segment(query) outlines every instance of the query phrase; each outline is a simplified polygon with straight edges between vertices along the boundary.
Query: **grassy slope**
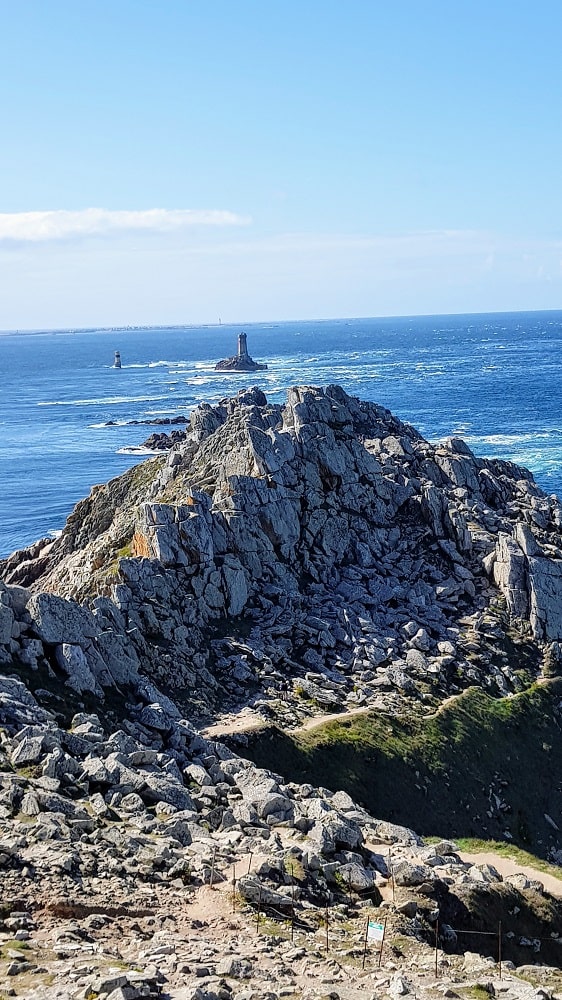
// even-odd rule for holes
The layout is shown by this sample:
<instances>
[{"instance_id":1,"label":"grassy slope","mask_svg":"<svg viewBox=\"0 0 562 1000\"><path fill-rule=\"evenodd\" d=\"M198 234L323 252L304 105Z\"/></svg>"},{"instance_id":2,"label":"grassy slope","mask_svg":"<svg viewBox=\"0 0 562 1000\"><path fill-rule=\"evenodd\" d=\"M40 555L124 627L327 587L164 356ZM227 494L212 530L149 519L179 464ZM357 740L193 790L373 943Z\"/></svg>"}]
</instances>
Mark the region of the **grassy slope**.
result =
<instances>
[{"instance_id":1,"label":"grassy slope","mask_svg":"<svg viewBox=\"0 0 562 1000\"><path fill-rule=\"evenodd\" d=\"M562 829L562 680L537 686L508 699L492 699L478 689L468 689L432 719L393 718L375 714L334 722L294 737L273 728L249 735L249 747L241 752L291 779L345 789L378 817L413 827L419 834L503 840L507 830L515 843L545 858L550 847L562 845L562 838L544 817L548 813ZM499 809L495 794L508 807Z\"/></svg>"}]
</instances>

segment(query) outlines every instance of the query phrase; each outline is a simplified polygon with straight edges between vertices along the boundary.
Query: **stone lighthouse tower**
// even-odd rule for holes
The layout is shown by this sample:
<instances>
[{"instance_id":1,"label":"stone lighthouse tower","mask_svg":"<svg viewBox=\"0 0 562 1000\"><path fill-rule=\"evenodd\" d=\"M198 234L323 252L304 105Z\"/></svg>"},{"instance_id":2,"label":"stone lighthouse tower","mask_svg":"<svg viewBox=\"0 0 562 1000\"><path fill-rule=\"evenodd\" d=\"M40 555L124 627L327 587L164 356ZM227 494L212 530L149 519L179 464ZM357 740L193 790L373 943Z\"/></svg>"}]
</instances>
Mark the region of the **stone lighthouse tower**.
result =
<instances>
[{"instance_id":1,"label":"stone lighthouse tower","mask_svg":"<svg viewBox=\"0 0 562 1000\"><path fill-rule=\"evenodd\" d=\"M247 336L245 332L241 332L238 337L237 355L218 362L215 367L215 371L226 371L249 372L267 370L267 365L258 363L252 359L248 352L247 341Z\"/></svg>"},{"instance_id":2,"label":"stone lighthouse tower","mask_svg":"<svg viewBox=\"0 0 562 1000\"><path fill-rule=\"evenodd\" d=\"M247 337L246 333L242 332L238 336L238 358L246 360L249 356L247 346Z\"/></svg>"}]
</instances>

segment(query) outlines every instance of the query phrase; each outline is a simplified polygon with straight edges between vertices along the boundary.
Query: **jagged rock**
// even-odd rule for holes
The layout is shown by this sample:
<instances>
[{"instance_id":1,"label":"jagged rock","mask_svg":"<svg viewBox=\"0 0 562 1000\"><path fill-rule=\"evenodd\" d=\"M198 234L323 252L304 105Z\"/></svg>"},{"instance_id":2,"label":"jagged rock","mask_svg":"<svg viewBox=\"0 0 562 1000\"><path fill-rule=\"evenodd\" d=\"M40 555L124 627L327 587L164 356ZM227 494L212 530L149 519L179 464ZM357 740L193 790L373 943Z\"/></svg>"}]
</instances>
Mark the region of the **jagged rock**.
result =
<instances>
[{"instance_id":1,"label":"jagged rock","mask_svg":"<svg viewBox=\"0 0 562 1000\"><path fill-rule=\"evenodd\" d=\"M293 902L292 897L278 892L269 888L256 879L251 876L244 876L238 880L237 885L238 890L244 899L253 904L257 905L258 903L265 907L272 907L287 912L292 908Z\"/></svg>"},{"instance_id":2,"label":"jagged rock","mask_svg":"<svg viewBox=\"0 0 562 1000\"><path fill-rule=\"evenodd\" d=\"M523 618L528 616L529 607L528 563L524 553L517 544L514 539L500 532L496 546L495 560L493 570L495 582L505 595L510 609L515 616Z\"/></svg>"},{"instance_id":3,"label":"jagged rock","mask_svg":"<svg viewBox=\"0 0 562 1000\"><path fill-rule=\"evenodd\" d=\"M31 764L38 762L42 758L45 744L45 736L43 734L35 736L24 736L16 746L12 753L10 759L13 767L18 767Z\"/></svg>"},{"instance_id":4,"label":"jagged rock","mask_svg":"<svg viewBox=\"0 0 562 1000\"><path fill-rule=\"evenodd\" d=\"M467 873L470 879L477 882L490 883L501 881L501 877L496 868L488 864L482 864L480 865L474 865L470 867Z\"/></svg>"},{"instance_id":5,"label":"jagged rock","mask_svg":"<svg viewBox=\"0 0 562 1000\"><path fill-rule=\"evenodd\" d=\"M394 879L397 885L409 887L419 886L426 882L430 882L434 879L434 875L429 867L413 864L404 860L393 862L393 873Z\"/></svg>"},{"instance_id":6,"label":"jagged rock","mask_svg":"<svg viewBox=\"0 0 562 1000\"><path fill-rule=\"evenodd\" d=\"M99 634L100 629L90 611L74 602L52 594L42 593L32 595L27 604L27 610L39 638L44 642L52 644L59 644L66 643L79 645Z\"/></svg>"},{"instance_id":7,"label":"jagged rock","mask_svg":"<svg viewBox=\"0 0 562 1000\"><path fill-rule=\"evenodd\" d=\"M12 636L12 632L14 621L14 615L12 609L3 603L0 603L0 645L6 645L10 643Z\"/></svg>"},{"instance_id":8,"label":"jagged rock","mask_svg":"<svg viewBox=\"0 0 562 1000\"><path fill-rule=\"evenodd\" d=\"M80 646L64 643L56 649L57 664L67 673L69 686L78 692L89 691L103 697L102 691L89 667L86 655Z\"/></svg>"},{"instance_id":9,"label":"jagged rock","mask_svg":"<svg viewBox=\"0 0 562 1000\"><path fill-rule=\"evenodd\" d=\"M363 835L357 823L347 818L342 814L330 808L320 799L314 799L307 809L309 819L314 821L308 834L309 838L315 842L323 853L330 854L339 849L344 848L355 849L363 843Z\"/></svg>"},{"instance_id":10,"label":"jagged rock","mask_svg":"<svg viewBox=\"0 0 562 1000\"><path fill-rule=\"evenodd\" d=\"M530 621L535 635L539 638L549 640L554 640L562 637L562 560L530 557L528 561L530 589Z\"/></svg>"},{"instance_id":11,"label":"jagged rock","mask_svg":"<svg viewBox=\"0 0 562 1000\"><path fill-rule=\"evenodd\" d=\"M356 862L351 862L341 866L337 871L337 875L341 881L341 885L355 892L359 893L367 891L373 888L376 882L376 877L373 871L366 869L363 865Z\"/></svg>"}]
</instances>

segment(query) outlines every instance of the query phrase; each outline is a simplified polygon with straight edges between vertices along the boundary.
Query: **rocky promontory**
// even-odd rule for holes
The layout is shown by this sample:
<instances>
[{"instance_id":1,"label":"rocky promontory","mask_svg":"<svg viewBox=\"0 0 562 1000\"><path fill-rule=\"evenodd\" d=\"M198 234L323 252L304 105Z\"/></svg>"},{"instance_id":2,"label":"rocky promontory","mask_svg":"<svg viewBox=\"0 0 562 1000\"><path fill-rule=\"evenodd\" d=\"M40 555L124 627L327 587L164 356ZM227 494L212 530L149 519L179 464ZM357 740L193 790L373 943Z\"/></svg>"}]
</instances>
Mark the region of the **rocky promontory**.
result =
<instances>
[{"instance_id":1,"label":"rocky promontory","mask_svg":"<svg viewBox=\"0 0 562 1000\"><path fill-rule=\"evenodd\" d=\"M0 564L0 869L2 884L0 987L30 997L111 996L113 1000L159 994L192 1000L425 994L437 939L443 983L493 981L500 971L472 952L496 956L487 936L490 913L504 922L504 960L559 964L558 904L529 876L504 876L493 866L466 861L454 842L426 845L411 830L373 817L326 774L320 788L243 759L244 732L272 722L282 731L303 730L317 717L369 713L392 720L432 717L465 691L476 688L497 701L557 682L562 634L562 538L560 505L537 487L528 471L501 460L478 459L459 438L433 445L387 410L331 387L291 389L285 405L271 404L257 387L193 412L185 434L167 452L98 487L76 506L59 538L41 540ZM392 943L379 971L359 961L366 916L387 921ZM546 790L540 821L530 835L543 857L559 858L562 836ZM521 818L509 813L499 774L489 802L504 837L521 842ZM527 996L511 965L505 998ZM259 938L260 912L274 937Z\"/></svg>"}]
</instances>

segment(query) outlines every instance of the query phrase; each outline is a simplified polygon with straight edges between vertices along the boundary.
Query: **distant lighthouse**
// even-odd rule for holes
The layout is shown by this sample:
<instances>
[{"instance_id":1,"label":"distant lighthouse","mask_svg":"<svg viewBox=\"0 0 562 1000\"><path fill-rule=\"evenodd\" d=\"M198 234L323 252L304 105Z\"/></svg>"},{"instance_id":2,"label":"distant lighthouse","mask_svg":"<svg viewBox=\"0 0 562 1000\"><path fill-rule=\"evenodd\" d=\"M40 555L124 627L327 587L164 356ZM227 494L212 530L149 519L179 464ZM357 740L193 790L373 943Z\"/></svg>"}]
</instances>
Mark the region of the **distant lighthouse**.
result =
<instances>
[{"instance_id":1,"label":"distant lighthouse","mask_svg":"<svg viewBox=\"0 0 562 1000\"><path fill-rule=\"evenodd\" d=\"M247 346L247 334L243 332L238 335L238 359L248 359L249 356Z\"/></svg>"},{"instance_id":2,"label":"distant lighthouse","mask_svg":"<svg viewBox=\"0 0 562 1000\"><path fill-rule=\"evenodd\" d=\"M119 368L119 370L122 366L120 352L119 350L115 351L114 364L113 368Z\"/></svg>"},{"instance_id":3,"label":"distant lighthouse","mask_svg":"<svg viewBox=\"0 0 562 1000\"><path fill-rule=\"evenodd\" d=\"M247 340L247 336L245 332L241 332L238 336L237 355L218 362L215 366L215 371L224 371L247 372L261 371L267 369L267 365L258 363L252 359L248 352Z\"/></svg>"}]
</instances>

